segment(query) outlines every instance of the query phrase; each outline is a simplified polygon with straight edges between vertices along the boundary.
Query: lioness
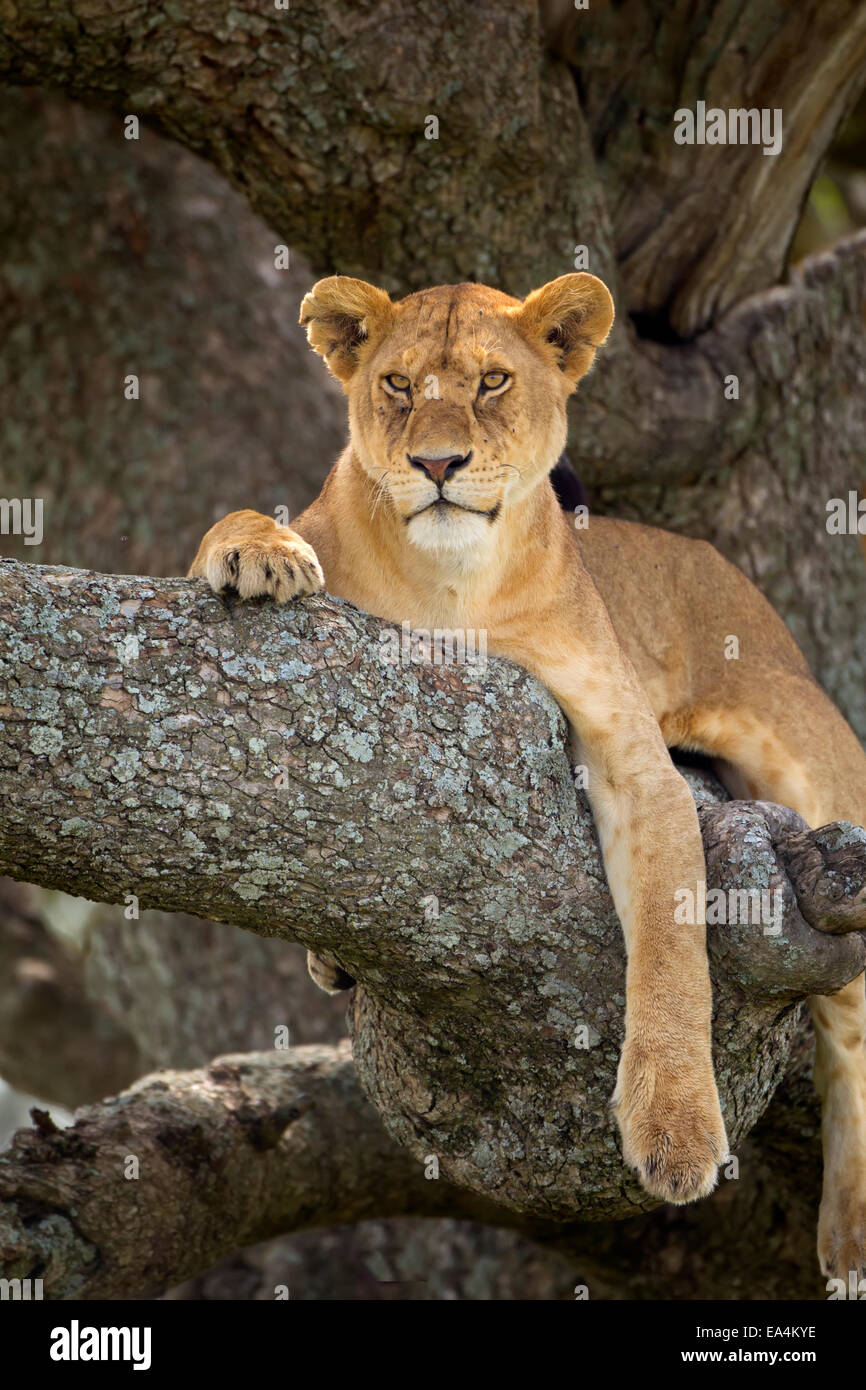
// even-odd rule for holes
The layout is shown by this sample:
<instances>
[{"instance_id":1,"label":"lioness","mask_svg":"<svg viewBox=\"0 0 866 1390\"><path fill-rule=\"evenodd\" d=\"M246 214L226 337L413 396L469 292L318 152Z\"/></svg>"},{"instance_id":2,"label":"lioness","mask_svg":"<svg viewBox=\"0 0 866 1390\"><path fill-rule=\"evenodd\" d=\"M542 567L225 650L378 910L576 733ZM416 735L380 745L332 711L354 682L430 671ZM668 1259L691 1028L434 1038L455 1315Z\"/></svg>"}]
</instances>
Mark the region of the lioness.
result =
<instances>
[{"instance_id":1,"label":"lioness","mask_svg":"<svg viewBox=\"0 0 866 1390\"><path fill-rule=\"evenodd\" d=\"M675 892L706 877L695 803L667 750L674 745L714 756L732 794L793 806L814 827L840 818L866 825L866 756L851 729L817 685L785 625L751 583L707 543L600 517L578 532L560 507L548 477L566 442L566 400L591 365L613 322L612 296L596 277L569 273L520 300L478 284L439 287L393 303L386 292L351 277L326 277L303 298L300 323L349 397L350 441L316 500L289 529L254 511L234 512L207 531L189 573L245 597L270 595L280 602L323 588L390 622L424 628L486 628L489 649L531 670L550 689L569 719L577 760L588 768L588 789L613 899L623 926L628 954L625 1036L613 1102L625 1156L650 1192L669 1202L685 1203L711 1192L728 1146L711 1061L711 995L703 924L684 929L674 921ZM823 1272L841 1276L866 1266L866 1004L862 975L835 996L810 1000L818 1040L816 1078L823 1100L824 1184L817 1243ZM353 983L335 963L311 960L311 974L327 988ZM741 659L725 660L725 638L738 634Z\"/></svg>"}]
</instances>

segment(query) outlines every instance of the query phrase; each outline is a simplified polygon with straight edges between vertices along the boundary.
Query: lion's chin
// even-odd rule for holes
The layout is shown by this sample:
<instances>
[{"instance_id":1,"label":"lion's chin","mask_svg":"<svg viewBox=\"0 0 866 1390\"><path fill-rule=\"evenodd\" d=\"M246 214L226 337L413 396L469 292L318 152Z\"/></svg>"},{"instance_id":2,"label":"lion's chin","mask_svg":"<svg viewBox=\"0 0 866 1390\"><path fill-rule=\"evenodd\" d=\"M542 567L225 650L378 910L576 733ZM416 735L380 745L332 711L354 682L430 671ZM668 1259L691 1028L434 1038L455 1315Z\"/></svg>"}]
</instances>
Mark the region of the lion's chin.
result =
<instances>
[{"instance_id":1,"label":"lion's chin","mask_svg":"<svg viewBox=\"0 0 866 1390\"><path fill-rule=\"evenodd\" d=\"M407 538L414 547L429 553L439 553L444 557L467 556L484 552L490 542L494 528L489 518L485 515L461 509L455 506L444 508L433 506L409 519L406 530Z\"/></svg>"}]
</instances>

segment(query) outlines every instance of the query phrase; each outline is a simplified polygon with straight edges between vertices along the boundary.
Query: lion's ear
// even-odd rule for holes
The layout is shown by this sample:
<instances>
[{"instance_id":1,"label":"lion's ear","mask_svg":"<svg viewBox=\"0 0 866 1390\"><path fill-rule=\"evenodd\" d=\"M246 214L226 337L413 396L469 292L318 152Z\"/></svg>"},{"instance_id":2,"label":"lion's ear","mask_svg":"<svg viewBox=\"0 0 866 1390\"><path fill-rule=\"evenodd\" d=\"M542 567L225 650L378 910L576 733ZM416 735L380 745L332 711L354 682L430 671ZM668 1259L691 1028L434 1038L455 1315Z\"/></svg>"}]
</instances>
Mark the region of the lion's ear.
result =
<instances>
[{"instance_id":1,"label":"lion's ear","mask_svg":"<svg viewBox=\"0 0 866 1390\"><path fill-rule=\"evenodd\" d=\"M359 348L387 325L393 306L387 293L363 281L347 276L332 276L321 280L305 295L300 308L300 324L306 328L308 339L314 350L323 356L330 371L345 384L351 377L357 365Z\"/></svg>"},{"instance_id":2,"label":"lion's ear","mask_svg":"<svg viewBox=\"0 0 866 1390\"><path fill-rule=\"evenodd\" d=\"M596 349L606 338L614 320L614 306L610 293L601 280L589 273L572 273L560 277L529 294L515 314L517 321L528 336L541 338L556 349L561 370L575 385L592 365Z\"/></svg>"}]
</instances>

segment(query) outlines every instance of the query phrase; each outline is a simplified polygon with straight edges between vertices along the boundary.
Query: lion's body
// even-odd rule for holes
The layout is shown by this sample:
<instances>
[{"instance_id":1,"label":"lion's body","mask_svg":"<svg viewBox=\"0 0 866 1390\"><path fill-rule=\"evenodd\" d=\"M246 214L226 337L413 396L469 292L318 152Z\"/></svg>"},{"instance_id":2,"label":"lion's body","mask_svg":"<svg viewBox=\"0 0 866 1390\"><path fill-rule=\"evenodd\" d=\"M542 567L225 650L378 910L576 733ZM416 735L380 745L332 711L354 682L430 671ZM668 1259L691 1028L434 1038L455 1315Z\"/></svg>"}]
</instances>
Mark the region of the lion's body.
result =
<instances>
[{"instance_id":1,"label":"lion's body","mask_svg":"<svg viewBox=\"0 0 866 1390\"><path fill-rule=\"evenodd\" d=\"M606 335L613 315L608 294L592 276L573 275L554 282L522 302L480 286L445 287L393 304L383 292L339 276L319 283L303 302L302 323L349 395L350 441L318 498L288 530L256 512L233 513L207 534L189 573L205 575L214 588L286 598L321 587L388 621L413 627L486 630L488 651L505 655L535 673L552 690L570 721L576 758L588 769L588 786L609 882L628 946L626 1033L615 1101L625 1155L650 1190L670 1201L689 1201L711 1190L727 1146L710 1056L710 990L703 923L684 929L673 921L675 894L706 874L695 806L666 749L675 745L712 755L734 793L791 805L813 826L842 818L866 825L866 757L852 731L818 686L783 622L746 578L706 543L594 516L582 530L562 511L547 478L565 443L565 402ZM825 1184L818 1245L824 1269L845 1273L866 1263L866 1009L862 976L832 999L811 1001L819 1038L818 1081L825 1099ZM317 979L327 984L327 963L319 962Z\"/></svg>"}]
</instances>

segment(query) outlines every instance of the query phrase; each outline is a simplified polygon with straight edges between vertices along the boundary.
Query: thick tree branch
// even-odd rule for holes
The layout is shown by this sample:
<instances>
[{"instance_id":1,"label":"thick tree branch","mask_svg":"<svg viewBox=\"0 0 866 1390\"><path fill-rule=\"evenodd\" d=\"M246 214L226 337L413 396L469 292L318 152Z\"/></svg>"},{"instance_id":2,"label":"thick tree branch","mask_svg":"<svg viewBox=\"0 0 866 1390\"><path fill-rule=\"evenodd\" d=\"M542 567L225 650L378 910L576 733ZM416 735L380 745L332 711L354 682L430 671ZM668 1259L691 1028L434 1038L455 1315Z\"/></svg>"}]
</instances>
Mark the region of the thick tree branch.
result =
<instances>
[{"instance_id":1,"label":"thick tree branch","mask_svg":"<svg viewBox=\"0 0 866 1390\"><path fill-rule=\"evenodd\" d=\"M748 297L688 344L666 345L616 332L572 403L572 440L579 454L581 476L604 496L646 477L648 488L722 471L753 450L765 463L774 461L780 429L804 451L808 444L813 478L818 470L823 484L831 458L840 479L857 475L857 451L866 420L863 392L853 389L866 371L866 348L861 325L850 309L866 295L866 230L805 261L786 283ZM822 412L836 423L830 439L815 433L815 417ZM815 530L825 524L824 496L815 499Z\"/></svg>"},{"instance_id":2,"label":"thick tree branch","mask_svg":"<svg viewBox=\"0 0 866 1390\"><path fill-rule=\"evenodd\" d=\"M224 602L193 581L154 581L3 563L0 567L1 870L91 897L193 912L328 951L360 982L353 1009L355 1056L362 1083L393 1135L419 1157L437 1153L445 1176L521 1213L559 1220L630 1213L650 1202L621 1167L608 1112L621 1036L623 961L620 929L606 890L588 806L573 790L561 714L545 690L511 664L391 667L383 658L382 623L326 596L284 609ZM811 992L837 990L866 964L863 933L825 934L804 922L777 847L802 833L757 804L719 805L698 778L712 885L780 894L771 919L741 920L709 934L716 991L717 1066L733 1143L755 1123L777 1084L796 1022L795 1002ZM813 905L823 892L811 876L806 890ZM852 905L849 925L863 921Z\"/></svg>"},{"instance_id":3,"label":"thick tree branch","mask_svg":"<svg viewBox=\"0 0 866 1390\"><path fill-rule=\"evenodd\" d=\"M598 182L575 91L577 79L615 230L614 252L625 271L623 302L631 312L659 315L687 338L747 294L778 281L807 188L840 120L866 78L866 12L856 0L808 0L789 8L643 0L577 12L561 0L515 6L442 4L421 23L407 0L383 0L355 8L296 0L289 9L264 11L254 0L219 0L204 11L192 0L165 5L132 1L119 9L107 0L6 0L0 44L0 77L48 86L146 118L216 163L271 224L321 268L366 273L399 288L472 276L527 291L527 271L560 273L576 241L593 244L601 271ZM784 140L773 158L753 143L676 145L673 112L700 100L719 108L781 109ZM418 235L418 208L438 210ZM440 121L435 139L429 139L431 115Z\"/></svg>"},{"instance_id":4,"label":"thick tree branch","mask_svg":"<svg viewBox=\"0 0 866 1390\"><path fill-rule=\"evenodd\" d=\"M598 205L583 183L596 181L568 67L545 52L536 5L501 6L490 0L470 6L448 0L422 18L410 0L382 0L357 6L296 0L284 10L249 0L216 0L204 8L195 0L133 0L119 9L111 0L17 0L0 6L0 79L62 88L68 95L142 117L215 163L287 242L305 253L318 271L367 274L390 288L412 288L471 277L530 290L538 264L555 276Z\"/></svg>"}]
</instances>

